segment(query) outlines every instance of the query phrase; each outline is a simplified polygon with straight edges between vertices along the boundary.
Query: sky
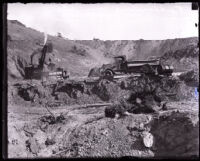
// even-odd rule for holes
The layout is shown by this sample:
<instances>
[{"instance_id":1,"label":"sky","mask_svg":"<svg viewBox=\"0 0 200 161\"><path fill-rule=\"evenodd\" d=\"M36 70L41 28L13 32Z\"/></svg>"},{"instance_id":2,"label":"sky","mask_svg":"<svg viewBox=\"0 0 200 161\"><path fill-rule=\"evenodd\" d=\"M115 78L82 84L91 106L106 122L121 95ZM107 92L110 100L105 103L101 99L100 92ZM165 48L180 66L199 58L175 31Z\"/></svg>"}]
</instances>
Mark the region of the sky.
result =
<instances>
[{"instance_id":1,"label":"sky","mask_svg":"<svg viewBox=\"0 0 200 161\"><path fill-rule=\"evenodd\" d=\"M86 4L74 3L68 4L50 3L52 4L36 3L23 4L21 3L10 3L8 6L8 15L7 19L12 20L18 20L27 26L51 35L56 35L59 31L63 37L75 40L92 40L94 37L102 40L136 40L140 39L149 40L157 40L181 38L198 36L198 30L194 23L198 23L198 19L199 15L197 10L191 10L191 3L161 3L163 4L155 3L106 3Z\"/></svg>"}]
</instances>

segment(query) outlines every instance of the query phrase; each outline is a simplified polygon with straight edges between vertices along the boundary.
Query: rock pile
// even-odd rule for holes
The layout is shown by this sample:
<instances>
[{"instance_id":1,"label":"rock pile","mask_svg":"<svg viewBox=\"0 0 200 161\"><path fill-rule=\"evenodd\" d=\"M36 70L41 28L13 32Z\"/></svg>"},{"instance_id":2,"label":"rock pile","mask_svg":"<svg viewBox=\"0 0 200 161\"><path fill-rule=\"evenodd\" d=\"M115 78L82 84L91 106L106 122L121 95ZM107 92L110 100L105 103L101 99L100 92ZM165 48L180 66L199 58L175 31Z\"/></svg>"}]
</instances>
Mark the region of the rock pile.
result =
<instances>
[{"instance_id":1,"label":"rock pile","mask_svg":"<svg viewBox=\"0 0 200 161\"><path fill-rule=\"evenodd\" d=\"M58 101L62 104L72 105L73 104L87 104L99 102L110 102L116 104L122 99L124 95L129 95L130 99L128 102L133 104L134 107L140 106L147 103L149 101L152 106L160 102L169 101L174 100L172 101L189 100L195 98L195 87L189 87L182 81L177 78L171 77L164 77L156 76L142 75L138 77L131 77L118 80L114 80L100 79L93 83L89 84L85 82L68 82L60 84L54 84L47 86L45 86L38 82L38 83L23 82L13 85L11 89L10 87L8 92L9 96L9 103L16 99L15 103L20 102L21 105L23 102L30 103L34 105L43 105L47 102L54 102ZM143 103L133 103L137 100L139 100Z\"/></svg>"}]
</instances>

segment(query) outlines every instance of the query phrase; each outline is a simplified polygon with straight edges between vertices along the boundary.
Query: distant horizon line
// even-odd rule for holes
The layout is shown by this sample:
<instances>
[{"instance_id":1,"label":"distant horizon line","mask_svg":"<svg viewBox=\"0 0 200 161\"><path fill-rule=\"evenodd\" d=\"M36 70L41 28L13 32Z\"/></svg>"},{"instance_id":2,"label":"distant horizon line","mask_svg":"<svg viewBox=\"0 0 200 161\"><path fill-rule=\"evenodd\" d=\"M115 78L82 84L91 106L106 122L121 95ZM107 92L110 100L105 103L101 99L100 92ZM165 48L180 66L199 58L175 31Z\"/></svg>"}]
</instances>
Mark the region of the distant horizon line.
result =
<instances>
[{"instance_id":1,"label":"distant horizon line","mask_svg":"<svg viewBox=\"0 0 200 161\"><path fill-rule=\"evenodd\" d=\"M65 40L81 41L164 41L168 40L183 39L195 38L199 38L198 36L184 37L173 38L161 39L142 39L144 38L136 39L120 39L122 40L116 39L111 39L113 40L106 39L102 39L94 37L93 39L71 39L64 36L62 36L63 37L59 37ZM37 29L31 28L33 27L28 27L23 23L20 21L16 19L7 19L7 21L18 21L21 25L22 23L23 27L29 28L34 30L38 32L44 33L46 32L43 32ZM46 33L48 34L47 35L55 37L56 37L60 38L55 34L56 35L50 34ZM57 34L59 33L61 32L57 32ZM62 35L62 33L60 34Z\"/></svg>"}]
</instances>

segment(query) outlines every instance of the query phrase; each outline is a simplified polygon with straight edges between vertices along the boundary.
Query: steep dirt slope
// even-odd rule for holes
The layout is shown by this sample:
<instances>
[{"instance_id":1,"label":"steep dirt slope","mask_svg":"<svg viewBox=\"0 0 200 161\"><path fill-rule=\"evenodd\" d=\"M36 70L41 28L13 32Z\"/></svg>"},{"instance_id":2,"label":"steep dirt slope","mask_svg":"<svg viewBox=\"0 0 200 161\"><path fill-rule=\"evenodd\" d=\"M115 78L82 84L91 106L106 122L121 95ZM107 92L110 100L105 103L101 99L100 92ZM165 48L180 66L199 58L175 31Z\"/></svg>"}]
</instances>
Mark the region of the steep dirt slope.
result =
<instances>
[{"instance_id":1,"label":"steep dirt slope","mask_svg":"<svg viewBox=\"0 0 200 161\"><path fill-rule=\"evenodd\" d=\"M42 48L37 44L42 44L44 40L44 34L35 30L28 28L21 24L17 21L8 21L8 68L9 76L13 77L19 77L23 76L23 69L25 65L30 63L30 55L38 48ZM52 42L54 49L52 56L55 63L62 67L67 68L72 75L87 75L88 70L92 67L97 66L102 62L106 62L103 56L96 50L86 46L78 44L73 41L62 38L52 36L48 36L48 41Z\"/></svg>"},{"instance_id":2,"label":"steep dirt slope","mask_svg":"<svg viewBox=\"0 0 200 161\"><path fill-rule=\"evenodd\" d=\"M94 40L70 40L54 36L48 36L48 41L52 41L54 48L53 54L49 55L56 64L67 69L73 76L85 76L89 74L90 69L96 66L99 67L103 64L109 63L112 57L116 55L126 55L128 59L145 59L151 56L162 56L167 54L165 53L171 53L165 58L171 60L174 55L179 52L179 55L186 50L186 52L193 52L192 49L189 51L188 46L192 46L197 48L198 38L170 39L172 40L142 40L132 41L126 40L104 41L96 39ZM42 47L38 44L42 44L44 40L44 34L40 32L33 29L29 28L17 21L9 20L8 23L8 74L9 78L23 78L24 74L24 66L30 63L30 56L33 52L35 50ZM197 65L198 55L198 53L191 61L195 61L194 65ZM179 60L176 59L175 66L179 68ZM187 60L185 64L184 62L183 65L188 65Z\"/></svg>"},{"instance_id":3,"label":"steep dirt slope","mask_svg":"<svg viewBox=\"0 0 200 161\"><path fill-rule=\"evenodd\" d=\"M177 72L181 72L190 70L194 70L198 71L199 67L199 55L198 38L194 37L192 38L177 39L159 40L140 40L134 41L124 40L108 41L94 40L90 41L90 40L75 41L78 42L99 50L106 56L104 57L112 57L118 55L126 55L127 59L130 60L136 60L147 59L152 56L161 57L163 63L166 64L171 65L174 67L174 71Z\"/></svg>"},{"instance_id":4,"label":"steep dirt slope","mask_svg":"<svg viewBox=\"0 0 200 161\"><path fill-rule=\"evenodd\" d=\"M83 40L75 41L80 43L91 47L95 49L97 49L103 52L105 56L109 56L108 57L116 55L125 55L130 59L134 58L135 59L145 59L149 57L150 56L161 56L165 53L169 51L175 51L181 49L186 46L194 44L195 45L197 44L198 40L198 38L194 37L190 38L178 39L156 40L117 40L113 41L107 40L108 41L96 40Z\"/></svg>"},{"instance_id":5,"label":"steep dirt slope","mask_svg":"<svg viewBox=\"0 0 200 161\"><path fill-rule=\"evenodd\" d=\"M23 157L23 158L60 157L120 157L124 156L143 157L156 157L160 158L171 157L199 157L199 132L198 99L195 95L194 91L194 87L189 87L182 81L177 78L166 77L164 78L142 76L137 78L128 78L116 82L105 80L101 80L97 83L89 86L85 85L85 89L81 93L80 89L71 89L66 83L56 88L41 85L40 81L33 81L31 84L27 81L22 81L8 86L8 149L10 158ZM115 103L124 98L123 95L130 96L132 110L131 115L112 118L106 114L106 109L110 108L115 109L119 112L128 107L127 102L120 105ZM110 107L84 106L87 104L101 102L105 101L113 102L114 104ZM153 109L158 109L154 112L147 112L147 105ZM65 101L60 105L56 105L57 101ZM138 107L140 107L138 112L133 110ZM134 101L135 97L141 101ZM158 97L161 102L158 106ZM157 99L150 96L154 96L157 95ZM46 104L43 100L48 102L51 104ZM145 96L145 92L150 94ZM166 104L165 109L162 105Z\"/></svg>"},{"instance_id":6,"label":"steep dirt slope","mask_svg":"<svg viewBox=\"0 0 200 161\"><path fill-rule=\"evenodd\" d=\"M167 52L163 55L161 60L162 60L164 64L170 64L176 69L174 70L180 72L193 70L197 72L198 76L199 74L199 47L198 49L197 45L188 45L184 47L183 47L180 49L173 51L169 51Z\"/></svg>"}]
</instances>

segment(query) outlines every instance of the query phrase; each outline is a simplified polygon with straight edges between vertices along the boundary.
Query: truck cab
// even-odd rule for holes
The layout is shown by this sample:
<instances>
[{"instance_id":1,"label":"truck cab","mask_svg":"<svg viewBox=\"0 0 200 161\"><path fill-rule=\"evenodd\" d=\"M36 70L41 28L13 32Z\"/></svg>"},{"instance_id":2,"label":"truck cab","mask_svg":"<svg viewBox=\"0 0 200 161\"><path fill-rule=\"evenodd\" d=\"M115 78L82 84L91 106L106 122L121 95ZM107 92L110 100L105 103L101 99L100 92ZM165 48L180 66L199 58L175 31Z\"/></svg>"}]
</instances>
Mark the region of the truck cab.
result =
<instances>
[{"instance_id":1,"label":"truck cab","mask_svg":"<svg viewBox=\"0 0 200 161\"><path fill-rule=\"evenodd\" d=\"M119 72L123 70L124 71L126 71L127 65L126 56L124 55L122 56L118 56L114 57L114 59L116 71L120 71Z\"/></svg>"}]
</instances>

